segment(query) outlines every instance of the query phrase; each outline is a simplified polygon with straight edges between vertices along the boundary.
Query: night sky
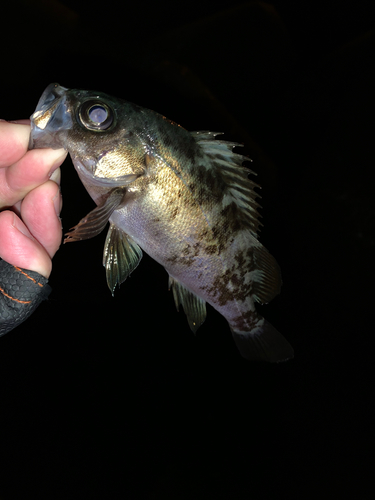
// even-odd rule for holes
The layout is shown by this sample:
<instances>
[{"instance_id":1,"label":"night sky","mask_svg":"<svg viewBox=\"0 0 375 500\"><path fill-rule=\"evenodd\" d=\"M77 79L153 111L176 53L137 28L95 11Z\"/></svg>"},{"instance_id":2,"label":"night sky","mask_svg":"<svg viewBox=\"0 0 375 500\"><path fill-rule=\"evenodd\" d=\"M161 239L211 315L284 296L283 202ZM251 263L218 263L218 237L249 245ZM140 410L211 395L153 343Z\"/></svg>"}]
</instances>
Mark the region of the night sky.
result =
<instances>
[{"instance_id":1,"label":"night sky","mask_svg":"<svg viewBox=\"0 0 375 500\"><path fill-rule=\"evenodd\" d=\"M55 81L68 88L97 89L159 112L189 130L225 131L224 139L243 143L261 187L262 227L260 240L278 260L283 278L282 294L258 310L294 345L295 359L275 365L241 359L225 319L209 306L207 319L194 337L183 312L176 311L166 271L147 255L113 298L107 287L102 260L105 232L91 240L63 245L53 259L52 293L29 320L0 340L0 500L27 499L248 499L305 498L373 498L374 448L374 308L375 206L374 201L375 65L375 5L368 0L257 2L188 2L182 9L172 2L137 3L103 2L99 9L90 2L22 2L2 12L1 119L29 118L46 86ZM65 233L94 207L68 158L62 167L63 225Z\"/></svg>"}]
</instances>

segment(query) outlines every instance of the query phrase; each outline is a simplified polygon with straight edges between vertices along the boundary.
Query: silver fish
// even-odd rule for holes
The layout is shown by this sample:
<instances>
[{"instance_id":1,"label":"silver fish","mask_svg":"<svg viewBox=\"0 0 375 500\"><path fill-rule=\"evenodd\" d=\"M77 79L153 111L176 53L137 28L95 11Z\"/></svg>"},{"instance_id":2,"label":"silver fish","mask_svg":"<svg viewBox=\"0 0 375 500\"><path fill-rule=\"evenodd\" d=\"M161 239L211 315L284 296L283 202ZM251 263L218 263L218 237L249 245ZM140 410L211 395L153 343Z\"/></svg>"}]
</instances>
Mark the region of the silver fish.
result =
<instances>
[{"instance_id":1,"label":"silver fish","mask_svg":"<svg viewBox=\"0 0 375 500\"><path fill-rule=\"evenodd\" d=\"M99 92L68 89L52 83L44 91L31 118L30 148L64 148L69 152L78 175L97 206L66 235L66 241L76 241L93 237L101 232L109 221L110 225L105 244L103 259L108 285L112 293L138 265L142 256L142 249L166 269L177 308L182 305L193 333L206 319L206 301L227 319L238 349L245 358L276 362L293 358L293 349L283 336L255 310L255 302L268 303L280 291L281 277L278 264L258 239L257 185L248 178L250 170L241 165L247 158L231 151L240 144L215 139L217 132L190 132L156 112Z\"/></svg>"}]
</instances>

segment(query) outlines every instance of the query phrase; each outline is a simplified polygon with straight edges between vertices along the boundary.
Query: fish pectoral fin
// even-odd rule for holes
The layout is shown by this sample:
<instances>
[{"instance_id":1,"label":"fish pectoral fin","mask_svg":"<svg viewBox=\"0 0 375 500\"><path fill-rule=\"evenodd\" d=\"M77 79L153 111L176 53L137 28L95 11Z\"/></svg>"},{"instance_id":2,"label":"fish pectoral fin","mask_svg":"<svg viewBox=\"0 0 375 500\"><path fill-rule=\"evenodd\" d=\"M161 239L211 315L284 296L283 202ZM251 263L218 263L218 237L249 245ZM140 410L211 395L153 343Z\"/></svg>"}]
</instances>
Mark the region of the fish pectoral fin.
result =
<instances>
[{"instance_id":1,"label":"fish pectoral fin","mask_svg":"<svg viewBox=\"0 0 375 500\"><path fill-rule=\"evenodd\" d=\"M240 354L246 359L251 360L258 360L272 362L279 362L286 361L294 357L294 350L286 339L268 322L260 316L259 320L252 330L245 332L237 331L231 328L232 334Z\"/></svg>"},{"instance_id":2,"label":"fish pectoral fin","mask_svg":"<svg viewBox=\"0 0 375 500\"><path fill-rule=\"evenodd\" d=\"M253 251L254 266L256 270L253 276L253 285L252 292L255 300L261 304L265 304L271 301L280 291L282 282L280 269L276 261L266 248L262 247L255 247Z\"/></svg>"},{"instance_id":3,"label":"fish pectoral fin","mask_svg":"<svg viewBox=\"0 0 375 500\"><path fill-rule=\"evenodd\" d=\"M131 273L138 265L142 257L142 251L138 244L134 242L132 238L115 225L111 223L107 235L104 248L103 257L103 265L106 271L107 284L113 296L116 285L124 282Z\"/></svg>"},{"instance_id":4,"label":"fish pectoral fin","mask_svg":"<svg viewBox=\"0 0 375 500\"><path fill-rule=\"evenodd\" d=\"M187 317L190 328L193 332L195 334L197 330L203 323L206 317L206 302L183 286L178 280L169 276L169 289L172 288L175 304L178 312L180 303L181 304Z\"/></svg>"},{"instance_id":5,"label":"fish pectoral fin","mask_svg":"<svg viewBox=\"0 0 375 500\"><path fill-rule=\"evenodd\" d=\"M98 235L103 230L112 214L119 206L122 202L126 191L124 188L114 188L109 194L104 203L98 206L90 212L75 226L65 235L64 243L88 239Z\"/></svg>"}]
</instances>

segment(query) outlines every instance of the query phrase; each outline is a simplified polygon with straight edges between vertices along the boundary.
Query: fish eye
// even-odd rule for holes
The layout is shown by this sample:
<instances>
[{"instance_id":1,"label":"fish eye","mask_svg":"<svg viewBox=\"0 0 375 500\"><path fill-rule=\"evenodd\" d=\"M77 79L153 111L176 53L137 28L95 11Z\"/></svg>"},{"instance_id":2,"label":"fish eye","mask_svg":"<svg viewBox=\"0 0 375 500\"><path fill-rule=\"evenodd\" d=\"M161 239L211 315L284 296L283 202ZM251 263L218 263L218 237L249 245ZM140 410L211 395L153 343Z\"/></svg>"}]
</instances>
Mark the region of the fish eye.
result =
<instances>
[{"instance_id":1,"label":"fish eye","mask_svg":"<svg viewBox=\"0 0 375 500\"><path fill-rule=\"evenodd\" d=\"M86 128L90 130L96 131L100 131L107 130L111 126L113 122L114 114L111 108L106 104L98 100L90 100L83 103L80 107L78 111L78 117L81 124Z\"/></svg>"}]
</instances>

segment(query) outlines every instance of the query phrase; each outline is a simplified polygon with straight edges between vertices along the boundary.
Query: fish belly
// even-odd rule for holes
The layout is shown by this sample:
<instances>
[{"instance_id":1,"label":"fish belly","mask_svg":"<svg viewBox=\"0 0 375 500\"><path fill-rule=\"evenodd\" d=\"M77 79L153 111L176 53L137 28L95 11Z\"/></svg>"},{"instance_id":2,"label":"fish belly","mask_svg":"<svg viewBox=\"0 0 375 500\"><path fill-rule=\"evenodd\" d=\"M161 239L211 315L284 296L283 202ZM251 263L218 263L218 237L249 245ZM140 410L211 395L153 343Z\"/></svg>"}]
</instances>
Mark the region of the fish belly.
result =
<instances>
[{"instance_id":1,"label":"fish belly","mask_svg":"<svg viewBox=\"0 0 375 500\"><path fill-rule=\"evenodd\" d=\"M196 227L184 231L183 223L170 224L166 221L160 222L157 216L150 217L150 212L142 209L139 205L128 203L124 208L116 211L111 217L111 221L120 227L149 255L166 269L170 276L181 283L189 290L210 304L221 314L225 317L232 328L245 331L249 330L258 318L251 294L251 287L252 273L249 255L246 261L239 257L236 241L228 242L228 247L224 249L219 249L217 244L214 252L212 241L203 241L198 238L206 221L197 222L200 214L196 214ZM241 264L236 263L236 258Z\"/></svg>"}]
</instances>

